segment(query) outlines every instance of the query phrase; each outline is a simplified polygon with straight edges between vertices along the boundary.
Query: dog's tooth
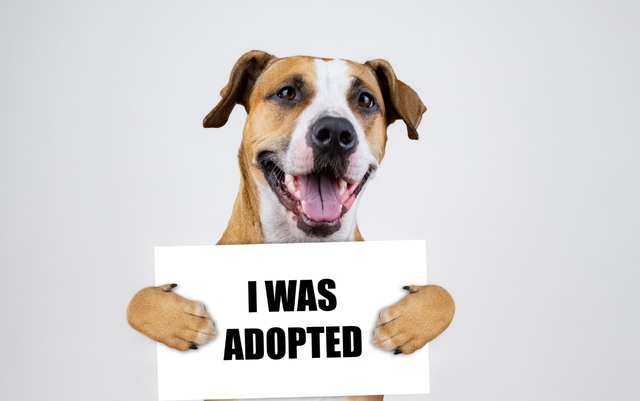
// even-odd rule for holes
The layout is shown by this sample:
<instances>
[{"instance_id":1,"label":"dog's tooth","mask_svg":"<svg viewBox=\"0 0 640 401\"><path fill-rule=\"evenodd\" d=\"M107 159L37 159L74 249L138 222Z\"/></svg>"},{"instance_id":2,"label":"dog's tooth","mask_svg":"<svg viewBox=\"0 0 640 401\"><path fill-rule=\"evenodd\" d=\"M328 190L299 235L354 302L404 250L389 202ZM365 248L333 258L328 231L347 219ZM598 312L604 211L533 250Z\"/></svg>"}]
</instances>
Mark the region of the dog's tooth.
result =
<instances>
[{"instance_id":1,"label":"dog's tooth","mask_svg":"<svg viewBox=\"0 0 640 401\"><path fill-rule=\"evenodd\" d=\"M287 183L287 184L294 181L294 177L292 175L288 174L286 174L285 177L285 183Z\"/></svg>"},{"instance_id":2,"label":"dog's tooth","mask_svg":"<svg viewBox=\"0 0 640 401\"><path fill-rule=\"evenodd\" d=\"M300 190L296 190L293 192L296 198L299 199L300 199L301 195Z\"/></svg>"},{"instance_id":3,"label":"dog's tooth","mask_svg":"<svg viewBox=\"0 0 640 401\"><path fill-rule=\"evenodd\" d=\"M302 200L301 202L301 206L302 210L305 215L307 214L306 211L306 201Z\"/></svg>"},{"instance_id":4,"label":"dog's tooth","mask_svg":"<svg viewBox=\"0 0 640 401\"><path fill-rule=\"evenodd\" d=\"M286 186L290 193L294 193L296 190L296 188L294 178L292 175L286 173L284 183L285 181Z\"/></svg>"},{"instance_id":5,"label":"dog's tooth","mask_svg":"<svg viewBox=\"0 0 640 401\"><path fill-rule=\"evenodd\" d=\"M345 180L341 179L339 181L339 193L342 195L346 189L347 187L347 182Z\"/></svg>"}]
</instances>

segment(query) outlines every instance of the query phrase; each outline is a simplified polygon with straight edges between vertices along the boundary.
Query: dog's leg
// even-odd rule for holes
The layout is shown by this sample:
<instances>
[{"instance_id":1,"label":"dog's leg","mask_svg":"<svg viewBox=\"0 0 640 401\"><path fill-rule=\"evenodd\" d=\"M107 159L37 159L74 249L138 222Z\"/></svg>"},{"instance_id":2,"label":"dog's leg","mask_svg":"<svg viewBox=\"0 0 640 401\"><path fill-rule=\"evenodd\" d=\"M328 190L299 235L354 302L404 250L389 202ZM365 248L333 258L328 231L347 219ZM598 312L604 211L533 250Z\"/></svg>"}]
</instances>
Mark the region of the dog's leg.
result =
<instances>
[{"instance_id":1,"label":"dog's leg","mask_svg":"<svg viewBox=\"0 0 640 401\"><path fill-rule=\"evenodd\" d=\"M180 350L197 349L197 345L203 344L213 338L216 332L213 322L202 303L188 300L170 291L177 285L173 284L167 284L162 286L146 288L140 291L134 296L127 309L127 319L132 327L156 341L160 342L172 348Z\"/></svg>"},{"instance_id":2,"label":"dog's leg","mask_svg":"<svg viewBox=\"0 0 640 401\"><path fill-rule=\"evenodd\" d=\"M382 310L375 328L373 341L375 345L389 351L393 351L397 354L410 354L419 349L442 333L449 326L455 311L455 305L449 293L441 287L433 285L425 286L410 286L404 287L410 293L397 303Z\"/></svg>"}]
</instances>

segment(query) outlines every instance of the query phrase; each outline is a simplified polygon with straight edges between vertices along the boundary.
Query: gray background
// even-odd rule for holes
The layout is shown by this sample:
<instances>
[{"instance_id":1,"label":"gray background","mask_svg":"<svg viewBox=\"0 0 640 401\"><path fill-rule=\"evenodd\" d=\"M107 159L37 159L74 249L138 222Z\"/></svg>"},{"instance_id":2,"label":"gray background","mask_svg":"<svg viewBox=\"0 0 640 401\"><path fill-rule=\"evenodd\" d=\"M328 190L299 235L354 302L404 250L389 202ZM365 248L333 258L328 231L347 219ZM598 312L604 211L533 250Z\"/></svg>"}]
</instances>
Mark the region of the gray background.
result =
<instances>
[{"instance_id":1,"label":"gray background","mask_svg":"<svg viewBox=\"0 0 640 401\"><path fill-rule=\"evenodd\" d=\"M0 294L0 398L8 400L156 400L155 344L128 327L124 309L137 289L153 284L153 246L214 244L224 230L237 189L236 155L245 112L238 107L225 128L214 130L201 129L201 120L215 104L235 60L246 51L259 48L280 56L303 54L358 60L387 58L399 77L419 93L429 109L419 130L421 141L408 141L403 124L391 125L386 160L364 195L359 212L360 229L368 240L428 239L429 280L447 287L457 302L457 314L449 330L431 345L432 394L412 399L449 400L570 400L635 399L640 375L639 208L640 7L636 1L428 2L136 2L57 2L3 1L0 5L0 267L3 279Z\"/></svg>"}]
</instances>

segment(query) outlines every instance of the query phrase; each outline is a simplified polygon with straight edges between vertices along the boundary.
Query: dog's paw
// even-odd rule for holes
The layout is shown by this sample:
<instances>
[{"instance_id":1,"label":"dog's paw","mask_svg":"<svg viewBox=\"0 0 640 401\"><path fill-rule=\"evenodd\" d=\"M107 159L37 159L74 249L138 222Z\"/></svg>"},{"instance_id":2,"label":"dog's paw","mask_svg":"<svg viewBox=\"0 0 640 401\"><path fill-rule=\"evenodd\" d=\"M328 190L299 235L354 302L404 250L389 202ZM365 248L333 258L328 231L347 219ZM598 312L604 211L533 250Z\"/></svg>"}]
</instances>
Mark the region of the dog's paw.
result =
<instances>
[{"instance_id":1,"label":"dog's paw","mask_svg":"<svg viewBox=\"0 0 640 401\"><path fill-rule=\"evenodd\" d=\"M449 293L441 287L433 285L425 286L408 286L403 288L410 292L401 300L395 304L381 311L374 332L373 343L379 347L397 354L410 354L421 348L428 342L434 339L448 327L454 315L455 305Z\"/></svg>"},{"instance_id":2,"label":"dog's paw","mask_svg":"<svg viewBox=\"0 0 640 401\"><path fill-rule=\"evenodd\" d=\"M188 300L172 292L177 284L168 284L161 286L144 288L134 296L127 309L127 320L132 327L151 338L168 346L180 350L197 349L197 345L202 345L213 338L217 334L213 322L202 303Z\"/></svg>"}]
</instances>

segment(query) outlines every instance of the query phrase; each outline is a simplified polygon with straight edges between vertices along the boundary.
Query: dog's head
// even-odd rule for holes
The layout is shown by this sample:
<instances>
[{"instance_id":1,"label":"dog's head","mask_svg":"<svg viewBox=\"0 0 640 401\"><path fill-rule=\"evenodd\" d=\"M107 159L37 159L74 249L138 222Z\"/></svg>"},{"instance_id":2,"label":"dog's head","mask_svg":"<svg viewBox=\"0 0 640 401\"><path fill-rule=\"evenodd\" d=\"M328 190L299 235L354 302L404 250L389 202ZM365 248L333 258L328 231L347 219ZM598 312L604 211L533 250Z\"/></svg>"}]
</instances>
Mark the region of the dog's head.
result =
<instances>
[{"instance_id":1,"label":"dog's head","mask_svg":"<svg viewBox=\"0 0 640 401\"><path fill-rule=\"evenodd\" d=\"M323 59L303 56L279 58L260 51L252 51L242 56L233 68L228 84L221 91L222 100L204 119L204 127L222 127L236 104L242 104L248 113L240 154L240 162L244 179L251 179L259 187L262 219L278 220L280 227L307 237L330 239L339 232L354 234L357 198L367 181L373 176L384 155L388 125L400 118L406 124L409 138L418 140L417 127L426 108L413 90L397 78L389 63L383 60L374 60L361 64L350 61ZM345 215L351 216L350 220L345 225Z\"/></svg>"}]
</instances>

